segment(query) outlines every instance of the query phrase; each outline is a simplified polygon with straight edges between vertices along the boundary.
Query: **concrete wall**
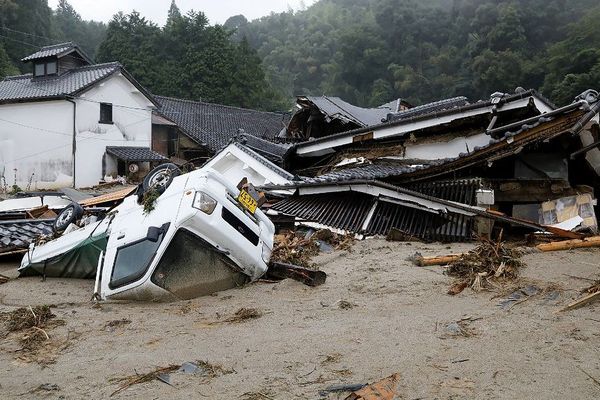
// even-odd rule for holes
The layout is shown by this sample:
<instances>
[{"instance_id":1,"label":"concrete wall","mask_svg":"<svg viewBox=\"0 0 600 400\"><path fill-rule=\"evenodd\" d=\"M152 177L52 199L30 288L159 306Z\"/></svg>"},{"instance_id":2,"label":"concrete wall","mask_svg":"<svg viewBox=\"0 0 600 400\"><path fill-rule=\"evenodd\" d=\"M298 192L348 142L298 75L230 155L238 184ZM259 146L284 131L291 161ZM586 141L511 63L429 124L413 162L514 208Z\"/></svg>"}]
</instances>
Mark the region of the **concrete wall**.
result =
<instances>
[{"instance_id":1,"label":"concrete wall","mask_svg":"<svg viewBox=\"0 0 600 400\"><path fill-rule=\"evenodd\" d=\"M9 186L15 183L14 175L16 170L16 184L25 189L51 189L73 185L73 159L72 152L73 130L73 104L66 101L45 101L40 102L0 105L0 178L3 174ZM124 77L118 73L85 92L77 100L75 173L76 187L83 187L95 185L102 179L103 156L107 146L138 146L149 147L151 136L151 109L153 105ZM113 124L99 124L100 108L99 102L113 103Z\"/></svg>"}]
</instances>

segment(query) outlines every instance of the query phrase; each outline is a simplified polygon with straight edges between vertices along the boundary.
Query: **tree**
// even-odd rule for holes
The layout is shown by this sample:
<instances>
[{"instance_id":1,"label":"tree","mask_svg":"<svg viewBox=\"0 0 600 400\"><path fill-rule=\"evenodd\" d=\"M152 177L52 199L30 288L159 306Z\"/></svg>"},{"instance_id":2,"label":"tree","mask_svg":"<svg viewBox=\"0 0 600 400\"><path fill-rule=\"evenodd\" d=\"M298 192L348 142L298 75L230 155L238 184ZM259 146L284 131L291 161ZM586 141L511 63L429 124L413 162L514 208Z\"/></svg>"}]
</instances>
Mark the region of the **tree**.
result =
<instances>
[{"instance_id":1,"label":"tree","mask_svg":"<svg viewBox=\"0 0 600 400\"><path fill-rule=\"evenodd\" d=\"M2 42L0 42L0 80L7 76L18 74L18 70L11 62L3 46Z\"/></svg>"}]
</instances>

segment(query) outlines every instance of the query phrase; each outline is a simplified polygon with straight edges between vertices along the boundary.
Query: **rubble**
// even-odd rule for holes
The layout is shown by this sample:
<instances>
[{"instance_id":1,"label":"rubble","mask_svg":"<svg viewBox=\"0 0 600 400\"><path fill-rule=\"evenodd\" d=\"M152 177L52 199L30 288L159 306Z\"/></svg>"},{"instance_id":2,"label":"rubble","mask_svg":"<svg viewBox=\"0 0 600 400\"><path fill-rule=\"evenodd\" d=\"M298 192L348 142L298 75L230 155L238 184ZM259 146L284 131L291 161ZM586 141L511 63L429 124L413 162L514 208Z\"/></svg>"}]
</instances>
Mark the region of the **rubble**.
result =
<instances>
[{"instance_id":1,"label":"rubble","mask_svg":"<svg viewBox=\"0 0 600 400\"><path fill-rule=\"evenodd\" d=\"M489 287L492 282L502 280L510 280L514 279L518 276L519 270L524 265L520 259L521 254L517 251L511 248L505 243L500 241L496 243L488 240L482 240L479 246L465 254L459 256L455 259L449 262L446 273L476 291Z\"/></svg>"}]
</instances>

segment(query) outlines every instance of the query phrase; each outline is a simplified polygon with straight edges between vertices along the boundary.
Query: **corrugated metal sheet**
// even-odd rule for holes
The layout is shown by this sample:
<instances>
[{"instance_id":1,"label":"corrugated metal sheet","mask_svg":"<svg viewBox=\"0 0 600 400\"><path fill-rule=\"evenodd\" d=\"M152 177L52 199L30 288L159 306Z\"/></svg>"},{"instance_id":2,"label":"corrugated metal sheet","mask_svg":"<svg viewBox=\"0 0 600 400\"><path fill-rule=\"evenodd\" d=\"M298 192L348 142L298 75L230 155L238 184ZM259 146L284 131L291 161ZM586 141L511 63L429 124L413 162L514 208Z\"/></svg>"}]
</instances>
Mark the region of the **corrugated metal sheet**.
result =
<instances>
[{"instance_id":1,"label":"corrugated metal sheet","mask_svg":"<svg viewBox=\"0 0 600 400\"><path fill-rule=\"evenodd\" d=\"M458 202L463 204L476 205L476 190L482 187L482 181L478 178L471 179L449 180L430 182L421 182L405 185L401 185L414 191L434 197L446 200Z\"/></svg>"},{"instance_id":2,"label":"corrugated metal sheet","mask_svg":"<svg viewBox=\"0 0 600 400\"><path fill-rule=\"evenodd\" d=\"M335 228L369 236L380 235L387 235L390 230L394 228L416 237L426 240L447 242L454 241L465 241L471 239L473 224L473 218L453 213L437 214L381 200L366 194L351 192L337 192L319 195L309 195L285 199L273 205L272 209L299 218ZM377 202L375 210L365 230L361 230L375 202Z\"/></svg>"},{"instance_id":3,"label":"corrugated metal sheet","mask_svg":"<svg viewBox=\"0 0 600 400\"><path fill-rule=\"evenodd\" d=\"M321 195L310 195L285 199L273 205L272 209L290 215L332 227L358 233L361 229L376 199L371 196L360 193L345 193L332 193Z\"/></svg>"},{"instance_id":4,"label":"corrugated metal sheet","mask_svg":"<svg viewBox=\"0 0 600 400\"><path fill-rule=\"evenodd\" d=\"M426 240L447 242L456 241L465 241L471 238L473 223L473 218L462 215L449 213L440 215L395 204L383 201L380 201L370 222L365 232L366 235L386 235L393 227L412 236L418 237Z\"/></svg>"}]
</instances>

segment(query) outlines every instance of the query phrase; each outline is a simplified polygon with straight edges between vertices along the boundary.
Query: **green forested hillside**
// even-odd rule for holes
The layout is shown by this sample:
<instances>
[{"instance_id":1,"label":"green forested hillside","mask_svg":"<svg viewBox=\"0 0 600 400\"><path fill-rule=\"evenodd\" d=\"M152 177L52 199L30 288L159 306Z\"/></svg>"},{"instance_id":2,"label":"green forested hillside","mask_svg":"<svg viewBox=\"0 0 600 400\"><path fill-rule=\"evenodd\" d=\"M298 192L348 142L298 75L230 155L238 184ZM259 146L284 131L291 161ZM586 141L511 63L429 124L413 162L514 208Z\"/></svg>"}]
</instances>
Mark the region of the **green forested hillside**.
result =
<instances>
[{"instance_id":1,"label":"green forested hillside","mask_svg":"<svg viewBox=\"0 0 600 400\"><path fill-rule=\"evenodd\" d=\"M246 37L262 58L269 81L289 96L299 94L332 94L361 105L377 105L397 96L416 103L457 95L466 95L473 99L486 97L494 91L512 91L518 86L540 89L558 103L568 102L585 87L600 87L600 8L597 0L427 0L322 0L305 11L273 15L248 23L235 19L227 22L238 26L237 38Z\"/></svg>"},{"instance_id":2,"label":"green forested hillside","mask_svg":"<svg viewBox=\"0 0 600 400\"><path fill-rule=\"evenodd\" d=\"M43 45L68 40L77 42L98 61L120 61L144 85L157 94L219 102L238 106L267 109L289 109L295 94L337 95L357 105L373 106L401 97L415 104L463 94L472 99L485 98L495 91L512 91L518 86L538 89L560 105L569 102L586 88L600 88L600 4L595 0L322 0L305 10L275 14L250 22L240 15L232 17L222 26L211 26L201 10L183 16L173 3L166 26L160 27L136 13L117 13L109 24L84 21L67 1L61 0L58 10L50 10L46 0L0 0L0 77L26 69L18 60Z\"/></svg>"},{"instance_id":3,"label":"green forested hillside","mask_svg":"<svg viewBox=\"0 0 600 400\"><path fill-rule=\"evenodd\" d=\"M90 56L94 56L97 47L104 37L106 27L103 23L91 21L83 21L80 16L66 0L61 0L56 10L50 9L46 0L0 0L0 77L19 71L28 72L26 66L19 62L21 58L36 51L40 46L68 41L77 42ZM11 65L3 63L3 53L8 59Z\"/></svg>"}]
</instances>

